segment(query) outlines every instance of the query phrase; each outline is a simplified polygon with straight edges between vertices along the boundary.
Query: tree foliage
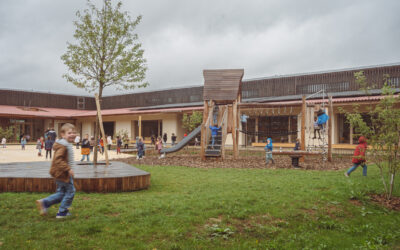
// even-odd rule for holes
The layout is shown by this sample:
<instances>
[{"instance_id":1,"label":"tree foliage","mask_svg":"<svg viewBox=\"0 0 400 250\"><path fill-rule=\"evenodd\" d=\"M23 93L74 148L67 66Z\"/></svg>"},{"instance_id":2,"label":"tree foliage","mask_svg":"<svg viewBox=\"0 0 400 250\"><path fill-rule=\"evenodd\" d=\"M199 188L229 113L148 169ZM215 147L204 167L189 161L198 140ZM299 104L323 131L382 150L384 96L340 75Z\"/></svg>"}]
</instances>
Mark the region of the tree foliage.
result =
<instances>
[{"instance_id":1,"label":"tree foliage","mask_svg":"<svg viewBox=\"0 0 400 250\"><path fill-rule=\"evenodd\" d=\"M69 71L62 76L69 82L80 88L83 88L90 92L97 92L100 101L101 101L104 88L110 86L114 87L118 90L128 90L137 87L146 87L148 84L144 82L146 69L146 61L143 56L144 51L138 41L138 36L135 32L136 26L140 23L142 16L138 16L133 22L128 13L121 11L122 2L118 2L114 8L109 0L104 0L103 8L99 9L92 3L88 1L88 8L81 13L79 10L76 15L78 20L74 22L76 29L74 35L76 43L68 43L67 52L60 57L67 66ZM99 121L97 117L96 122L95 137L97 140L99 131ZM93 160L96 165L97 160L97 144L95 144L94 156Z\"/></svg>"},{"instance_id":2,"label":"tree foliage","mask_svg":"<svg viewBox=\"0 0 400 250\"><path fill-rule=\"evenodd\" d=\"M120 90L132 89L136 87L145 87L148 83L142 83L145 78L146 66L146 61L143 57L144 51L138 41L138 36L134 31L137 25L140 23L142 16L138 16L133 22L127 12L121 12L122 3L118 2L115 7L112 6L111 1L105 0L103 8L99 9L92 3L88 2L89 9L84 10L82 14L79 10L76 15L78 20L74 22L76 29L74 35L76 43L68 43L67 51L61 58L70 71L62 76L68 81L80 88L84 88L91 92L98 90L101 98L103 87L112 86Z\"/></svg>"},{"instance_id":3,"label":"tree foliage","mask_svg":"<svg viewBox=\"0 0 400 250\"><path fill-rule=\"evenodd\" d=\"M195 111L190 115L188 114L184 114L183 116L182 123L182 127L188 131L189 132L193 131L193 130L201 124L203 119L203 114L200 112Z\"/></svg>"},{"instance_id":4,"label":"tree foliage","mask_svg":"<svg viewBox=\"0 0 400 250\"><path fill-rule=\"evenodd\" d=\"M368 113L371 118L371 123L369 127L365 121L364 121L357 105L352 112L346 112L346 117L348 121L355 129L355 136L366 136L371 149L369 150L368 157L369 162L375 163L379 168L386 196L387 199L391 199L393 193L395 176L400 167L400 156L399 152L400 134L400 109L397 107L400 102L400 98L394 95L394 89L387 83L387 76L385 76L382 92L383 99L375 106L369 106L369 110ZM356 81L362 86L368 86L363 71L356 74Z\"/></svg>"},{"instance_id":5,"label":"tree foliage","mask_svg":"<svg viewBox=\"0 0 400 250\"><path fill-rule=\"evenodd\" d=\"M5 139L10 140L14 138L14 127L12 126L8 126L10 127L4 128L0 127L0 141L3 138L7 138Z\"/></svg>"}]
</instances>

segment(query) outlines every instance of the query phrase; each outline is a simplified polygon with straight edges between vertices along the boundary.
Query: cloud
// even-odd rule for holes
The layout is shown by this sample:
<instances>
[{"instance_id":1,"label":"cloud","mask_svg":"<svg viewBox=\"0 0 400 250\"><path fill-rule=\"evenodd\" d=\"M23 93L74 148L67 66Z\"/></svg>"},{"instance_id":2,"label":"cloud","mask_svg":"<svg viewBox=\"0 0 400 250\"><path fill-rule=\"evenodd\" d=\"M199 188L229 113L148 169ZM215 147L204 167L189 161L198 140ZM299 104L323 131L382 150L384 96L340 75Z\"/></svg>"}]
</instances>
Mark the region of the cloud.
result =
<instances>
[{"instance_id":1,"label":"cloud","mask_svg":"<svg viewBox=\"0 0 400 250\"><path fill-rule=\"evenodd\" d=\"M400 40L400 34L397 30L400 24L400 18L397 12L400 7L400 2L395 0L379 1L316 1L275 1L253 0L248 1L230 0L205 1L163 0L137 1L123 1L123 9L129 12L133 18L142 13L143 19L137 29L148 63L147 79L151 84L148 90L194 85L201 85L203 81L202 70L213 68L245 68L245 78L263 77L274 75L306 72L396 62L400 61L400 51L398 47ZM61 76L67 69L59 58L66 51L66 41L73 42L75 12L86 8L85 2L80 0L65 1L37 0L24 1L20 0L0 1L0 87L85 94L84 90L78 89L65 81ZM111 89L106 89L105 94L122 93ZM95 1L100 6L102 1Z\"/></svg>"}]
</instances>

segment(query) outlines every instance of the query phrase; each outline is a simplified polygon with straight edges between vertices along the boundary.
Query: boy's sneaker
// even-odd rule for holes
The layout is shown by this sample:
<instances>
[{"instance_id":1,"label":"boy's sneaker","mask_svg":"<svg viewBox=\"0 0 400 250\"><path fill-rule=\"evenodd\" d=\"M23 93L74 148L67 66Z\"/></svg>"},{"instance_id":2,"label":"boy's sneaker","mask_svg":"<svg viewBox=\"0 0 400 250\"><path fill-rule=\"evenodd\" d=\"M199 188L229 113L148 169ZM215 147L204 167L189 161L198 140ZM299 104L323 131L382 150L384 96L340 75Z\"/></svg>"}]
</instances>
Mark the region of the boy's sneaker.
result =
<instances>
[{"instance_id":1,"label":"boy's sneaker","mask_svg":"<svg viewBox=\"0 0 400 250\"><path fill-rule=\"evenodd\" d=\"M346 172L343 174L347 177L349 177L349 174Z\"/></svg>"},{"instance_id":2,"label":"boy's sneaker","mask_svg":"<svg viewBox=\"0 0 400 250\"><path fill-rule=\"evenodd\" d=\"M40 200L36 200L36 204L38 209L40 213L40 215L46 215L47 213L47 209L42 199Z\"/></svg>"},{"instance_id":3,"label":"boy's sneaker","mask_svg":"<svg viewBox=\"0 0 400 250\"><path fill-rule=\"evenodd\" d=\"M58 219L66 218L66 217L71 215L68 210L64 212L58 212L56 216L57 220Z\"/></svg>"}]
</instances>

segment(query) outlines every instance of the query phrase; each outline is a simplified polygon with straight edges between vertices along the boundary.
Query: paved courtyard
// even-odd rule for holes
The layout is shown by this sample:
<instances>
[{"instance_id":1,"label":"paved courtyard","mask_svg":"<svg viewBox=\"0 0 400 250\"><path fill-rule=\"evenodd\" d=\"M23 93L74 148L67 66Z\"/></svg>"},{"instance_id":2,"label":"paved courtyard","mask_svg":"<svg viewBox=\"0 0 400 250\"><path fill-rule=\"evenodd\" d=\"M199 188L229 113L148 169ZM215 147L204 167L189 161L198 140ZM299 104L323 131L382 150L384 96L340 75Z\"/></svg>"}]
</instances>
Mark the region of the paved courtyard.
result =
<instances>
[{"instance_id":1,"label":"paved courtyard","mask_svg":"<svg viewBox=\"0 0 400 250\"><path fill-rule=\"evenodd\" d=\"M25 151L21 150L21 145L8 145L7 148L3 148L0 145L0 163L23 162L42 161L46 161L45 152L43 149L41 158L38 155L38 150L36 149L36 145L27 145ZM119 159L123 158L132 157L132 155L128 154L121 154L117 155L115 150L111 150L109 153L109 159ZM76 147L73 147L75 152L74 151L75 160L78 161L81 159L81 153L80 149L76 149ZM105 161L105 156L99 153L98 156L99 161ZM90 154L90 160L93 160L93 153ZM47 159L49 161L51 159ZM54 155L54 150L53 153Z\"/></svg>"}]
</instances>

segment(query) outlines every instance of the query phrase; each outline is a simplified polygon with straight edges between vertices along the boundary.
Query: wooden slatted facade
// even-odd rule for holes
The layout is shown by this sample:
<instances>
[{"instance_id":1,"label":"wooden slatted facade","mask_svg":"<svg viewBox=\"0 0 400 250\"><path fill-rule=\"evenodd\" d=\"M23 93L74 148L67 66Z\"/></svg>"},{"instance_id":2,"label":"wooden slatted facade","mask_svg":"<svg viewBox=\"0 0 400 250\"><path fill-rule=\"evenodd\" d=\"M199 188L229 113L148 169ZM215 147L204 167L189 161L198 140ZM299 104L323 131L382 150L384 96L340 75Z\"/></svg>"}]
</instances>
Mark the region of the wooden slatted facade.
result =
<instances>
[{"instance_id":1,"label":"wooden slatted facade","mask_svg":"<svg viewBox=\"0 0 400 250\"><path fill-rule=\"evenodd\" d=\"M65 95L50 93L34 92L14 90L0 90L0 105L24 106L27 107L44 107L55 108L78 109L82 108L78 106L78 102L82 100L82 96ZM83 97L85 102L84 109L87 110L93 110L96 108L94 98L90 97Z\"/></svg>"},{"instance_id":2,"label":"wooden slatted facade","mask_svg":"<svg viewBox=\"0 0 400 250\"><path fill-rule=\"evenodd\" d=\"M259 79L242 80L242 98L248 98L271 97L309 94L314 93L324 87L328 93L336 92L357 91L361 87L356 84L353 73L363 70L368 80L368 81L378 84L374 87L379 90L383 85L383 77L386 73L392 78L392 82L395 87L400 88L400 63L399 65L381 66L338 71L271 77ZM212 97L214 88L210 87L210 91L206 90L201 86L195 87L186 87L174 89L110 96L103 97L102 104L102 109L110 109L132 107L141 107L185 103L201 102L203 99L203 92L204 90L206 100ZM80 109L79 104L79 96L12 90L0 90L0 105L6 105L61 108ZM85 101L84 110L95 110L95 102L93 97L84 97ZM229 95L222 98L231 98Z\"/></svg>"}]
</instances>

